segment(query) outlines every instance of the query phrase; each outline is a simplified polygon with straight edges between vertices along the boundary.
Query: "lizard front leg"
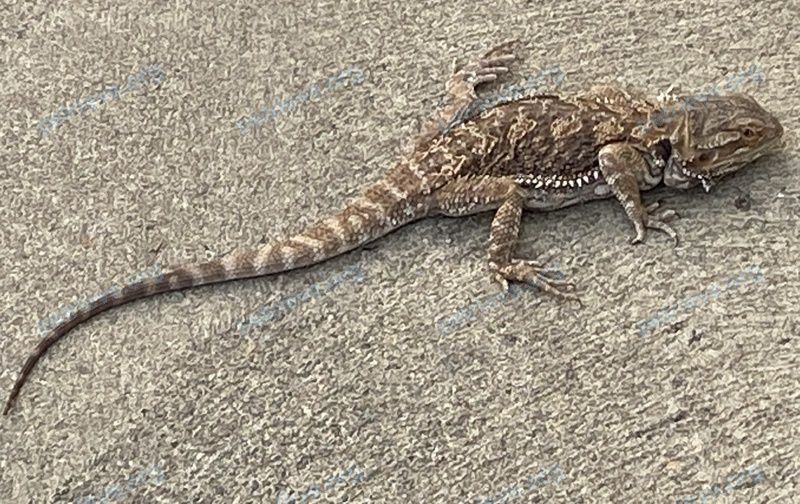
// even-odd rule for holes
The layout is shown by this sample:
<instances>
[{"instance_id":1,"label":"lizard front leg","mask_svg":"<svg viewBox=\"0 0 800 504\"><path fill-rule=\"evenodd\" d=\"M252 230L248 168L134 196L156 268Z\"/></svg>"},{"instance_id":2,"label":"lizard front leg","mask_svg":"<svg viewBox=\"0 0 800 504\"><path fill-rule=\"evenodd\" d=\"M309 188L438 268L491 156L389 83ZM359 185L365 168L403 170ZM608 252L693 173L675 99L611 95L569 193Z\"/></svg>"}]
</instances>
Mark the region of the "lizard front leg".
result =
<instances>
[{"instance_id":1,"label":"lizard front leg","mask_svg":"<svg viewBox=\"0 0 800 504\"><path fill-rule=\"evenodd\" d=\"M491 225L487 254L489 270L495 280L507 291L509 281L527 283L558 297L579 301L577 296L564 290L574 289L574 285L564 280L548 276L554 272L548 268L541 262L513 257L514 249L518 241L520 225L525 201L523 190L511 178L481 177L454 180L440 189L433 195L433 206L440 213L452 216L468 215L492 208L498 208Z\"/></svg>"},{"instance_id":2,"label":"lizard front leg","mask_svg":"<svg viewBox=\"0 0 800 504\"><path fill-rule=\"evenodd\" d=\"M678 241L678 236L674 229L666 223L665 219L675 216L674 212L668 210L662 213L661 218L654 217L651 212L658 207L658 202L644 207L641 200L640 191L641 187L649 187L654 184L650 177L649 167L643 156L634 146L624 143L608 144L601 149L598 156L599 166L606 183L614 195L622 205L624 210L634 227L635 236L629 241L633 244L642 242L648 228L662 231L671 237L677 247Z\"/></svg>"}]
</instances>

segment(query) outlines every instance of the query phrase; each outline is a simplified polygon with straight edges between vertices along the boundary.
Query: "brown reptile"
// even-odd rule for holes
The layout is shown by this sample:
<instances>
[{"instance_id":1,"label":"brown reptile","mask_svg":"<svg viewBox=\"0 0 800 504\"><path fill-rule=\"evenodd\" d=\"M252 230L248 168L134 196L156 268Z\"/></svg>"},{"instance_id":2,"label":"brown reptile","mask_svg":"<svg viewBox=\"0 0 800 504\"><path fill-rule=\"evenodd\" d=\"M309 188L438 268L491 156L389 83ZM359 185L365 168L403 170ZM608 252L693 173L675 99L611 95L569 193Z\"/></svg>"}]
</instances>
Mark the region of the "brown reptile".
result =
<instances>
[{"instance_id":1,"label":"brown reptile","mask_svg":"<svg viewBox=\"0 0 800 504\"><path fill-rule=\"evenodd\" d=\"M118 286L80 308L50 330L27 359L7 401L3 414L8 414L29 374L48 349L76 326L113 307L156 294L220 282L279 273L316 264L377 239L410 222L433 215L462 216L490 210L496 211L489 232L488 270L507 289L509 281L529 283L559 297L577 300L572 283L554 277L541 262L519 258L514 254L523 210L552 210L592 200L617 197L634 228L633 244L644 240L647 228L662 231L677 241L677 234L667 222L675 213L642 203L640 193L661 184L686 190L701 183L707 191L713 182L782 145L782 125L752 98L743 94L709 96L699 106L685 95L661 100L609 86L597 86L578 96L535 95L500 103L442 132L441 126L478 99L475 89L497 79L515 58L508 42L487 52L452 75L446 84L447 102L429 121L404 154L388 172L337 213L323 219L294 236L256 248L237 250L214 260L164 269L163 273Z\"/></svg>"}]
</instances>

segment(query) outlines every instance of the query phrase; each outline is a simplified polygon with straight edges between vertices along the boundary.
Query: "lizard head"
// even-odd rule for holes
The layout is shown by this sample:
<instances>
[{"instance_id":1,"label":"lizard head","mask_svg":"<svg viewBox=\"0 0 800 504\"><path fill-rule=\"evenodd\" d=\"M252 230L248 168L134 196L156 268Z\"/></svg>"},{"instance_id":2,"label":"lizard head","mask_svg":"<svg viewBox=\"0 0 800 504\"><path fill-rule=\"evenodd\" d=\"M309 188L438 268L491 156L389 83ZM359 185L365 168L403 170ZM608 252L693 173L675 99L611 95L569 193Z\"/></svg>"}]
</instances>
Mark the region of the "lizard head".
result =
<instances>
[{"instance_id":1,"label":"lizard head","mask_svg":"<svg viewBox=\"0 0 800 504\"><path fill-rule=\"evenodd\" d=\"M703 97L702 101L686 97L680 100L684 113L677 116L670 135L671 153L664 172L664 183L669 186L685 189L701 183L707 192L716 180L735 171L765 154L783 145L783 129L779 122L750 96L739 93L727 95Z\"/></svg>"}]
</instances>

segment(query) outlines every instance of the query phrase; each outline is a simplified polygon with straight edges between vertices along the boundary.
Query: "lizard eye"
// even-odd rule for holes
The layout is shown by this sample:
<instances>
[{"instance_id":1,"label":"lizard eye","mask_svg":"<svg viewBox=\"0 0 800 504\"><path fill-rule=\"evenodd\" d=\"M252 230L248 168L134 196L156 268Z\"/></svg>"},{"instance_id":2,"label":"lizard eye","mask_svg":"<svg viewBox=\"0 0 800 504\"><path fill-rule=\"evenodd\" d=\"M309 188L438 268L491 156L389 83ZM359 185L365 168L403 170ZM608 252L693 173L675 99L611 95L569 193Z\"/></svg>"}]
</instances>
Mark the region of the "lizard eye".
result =
<instances>
[{"instance_id":1,"label":"lizard eye","mask_svg":"<svg viewBox=\"0 0 800 504\"><path fill-rule=\"evenodd\" d=\"M746 127L745 129L744 127L743 133L744 137L749 138L751 138L755 136L755 132L752 128Z\"/></svg>"}]
</instances>

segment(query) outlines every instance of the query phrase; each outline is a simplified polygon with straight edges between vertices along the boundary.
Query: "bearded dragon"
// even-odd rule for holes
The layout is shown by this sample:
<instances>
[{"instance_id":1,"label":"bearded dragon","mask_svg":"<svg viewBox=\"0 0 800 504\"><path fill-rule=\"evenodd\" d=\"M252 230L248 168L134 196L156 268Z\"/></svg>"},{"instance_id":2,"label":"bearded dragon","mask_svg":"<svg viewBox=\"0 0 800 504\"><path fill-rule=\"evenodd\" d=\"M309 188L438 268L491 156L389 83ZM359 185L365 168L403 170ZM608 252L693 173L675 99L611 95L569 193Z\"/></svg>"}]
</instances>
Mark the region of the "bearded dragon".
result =
<instances>
[{"instance_id":1,"label":"bearded dragon","mask_svg":"<svg viewBox=\"0 0 800 504\"><path fill-rule=\"evenodd\" d=\"M642 242L649 228L663 232L677 241L677 235L668 222L676 213L643 203L640 193L661 184L685 190L700 184L708 190L715 181L782 145L782 128L778 121L745 93L709 97L699 106L674 107L691 99L686 95L654 100L636 92L603 84L576 96L536 94L500 103L458 123L443 134L441 127L477 100L476 89L497 80L516 58L509 42L496 47L457 70L446 83L447 103L434 114L388 172L342 209L289 238L252 249L239 249L210 261L167 268L163 273L118 286L80 309L51 329L28 357L5 405L7 415L32 369L49 348L78 325L111 308L157 294L221 282L280 273L317 264L371 242L406 224L432 215L461 216L494 210L488 241L488 272L506 290L509 282L524 282L563 299L577 300L574 285L546 269L542 261L519 258L514 251L523 210L553 210L598 199L616 197L634 228L632 243Z\"/></svg>"}]
</instances>

